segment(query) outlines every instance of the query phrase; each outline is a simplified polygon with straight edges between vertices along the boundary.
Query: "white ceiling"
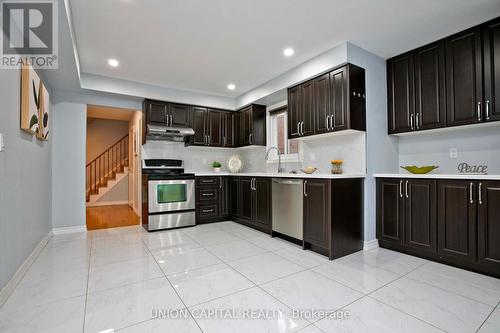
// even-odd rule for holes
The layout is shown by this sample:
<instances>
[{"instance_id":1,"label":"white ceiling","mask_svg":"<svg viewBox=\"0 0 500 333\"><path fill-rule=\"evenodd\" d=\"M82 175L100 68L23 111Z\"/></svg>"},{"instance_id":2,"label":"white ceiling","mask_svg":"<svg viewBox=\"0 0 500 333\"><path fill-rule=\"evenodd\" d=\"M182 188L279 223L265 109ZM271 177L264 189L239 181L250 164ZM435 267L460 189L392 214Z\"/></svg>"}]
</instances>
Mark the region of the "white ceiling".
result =
<instances>
[{"instance_id":1,"label":"white ceiling","mask_svg":"<svg viewBox=\"0 0 500 333\"><path fill-rule=\"evenodd\" d=\"M93 105L87 105L87 117L90 118L117 120L129 121L133 117L135 110L109 107Z\"/></svg>"},{"instance_id":2,"label":"white ceiling","mask_svg":"<svg viewBox=\"0 0 500 333\"><path fill-rule=\"evenodd\" d=\"M349 41L378 55L387 58L477 24L500 15L500 0L272 0L71 0L72 14L81 69L85 73L155 85L229 97L236 97L342 42ZM293 47L296 55L286 59L281 52L286 47ZM117 58L120 62L119 68L110 68L107 64L108 58ZM236 84L236 90L230 92L225 86L230 82Z\"/></svg>"}]
</instances>

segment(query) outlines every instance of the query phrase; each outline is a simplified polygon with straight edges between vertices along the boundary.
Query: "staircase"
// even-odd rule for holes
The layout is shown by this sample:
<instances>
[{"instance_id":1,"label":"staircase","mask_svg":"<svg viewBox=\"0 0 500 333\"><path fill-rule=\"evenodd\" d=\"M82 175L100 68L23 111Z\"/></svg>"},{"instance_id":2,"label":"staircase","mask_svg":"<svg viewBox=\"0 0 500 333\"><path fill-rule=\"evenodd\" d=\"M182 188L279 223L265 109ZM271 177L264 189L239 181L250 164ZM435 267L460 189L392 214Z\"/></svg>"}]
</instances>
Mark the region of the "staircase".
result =
<instances>
[{"instance_id":1,"label":"staircase","mask_svg":"<svg viewBox=\"0 0 500 333\"><path fill-rule=\"evenodd\" d=\"M129 157L129 136L128 134L111 146L105 151L86 166L86 202L96 201L95 197L109 188L118 183L119 178L123 178L128 173Z\"/></svg>"}]
</instances>

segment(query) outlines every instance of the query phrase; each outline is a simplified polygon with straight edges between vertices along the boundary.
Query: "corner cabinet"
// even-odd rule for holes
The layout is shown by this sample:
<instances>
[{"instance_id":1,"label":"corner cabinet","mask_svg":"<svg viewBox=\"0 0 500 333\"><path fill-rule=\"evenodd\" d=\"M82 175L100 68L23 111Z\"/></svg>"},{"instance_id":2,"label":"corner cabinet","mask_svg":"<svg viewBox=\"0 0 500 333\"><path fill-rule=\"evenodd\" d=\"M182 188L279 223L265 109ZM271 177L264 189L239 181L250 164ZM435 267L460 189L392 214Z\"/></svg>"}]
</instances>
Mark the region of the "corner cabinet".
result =
<instances>
[{"instance_id":1,"label":"corner cabinet","mask_svg":"<svg viewBox=\"0 0 500 333\"><path fill-rule=\"evenodd\" d=\"M238 111L238 117L240 118L239 127L239 146L258 145L266 146L266 106L260 105L252 104Z\"/></svg>"},{"instance_id":2,"label":"corner cabinet","mask_svg":"<svg viewBox=\"0 0 500 333\"><path fill-rule=\"evenodd\" d=\"M196 217L196 223L201 224L226 220L230 214L229 200L230 186L228 177L215 177L211 176L209 177L196 177L195 195Z\"/></svg>"},{"instance_id":3,"label":"corner cabinet","mask_svg":"<svg viewBox=\"0 0 500 333\"><path fill-rule=\"evenodd\" d=\"M377 236L380 246L482 273L500 277L500 214L498 210L500 203L500 181L416 179L379 178L377 182Z\"/></svg>"},{"instance_id":4,"label":"corner cabinet","mask_svg":"<svg viewBox=\"0 0 500 333\"><path fill-rule=\"evenodd\" d=\"M447 127L475 124L500 120L500 103L497 102L500 97L500 91L494 79L500 77L500 18L496 19L387 60L388 128L389 134L393 134Z\"/></svg>"},{"instance_id":5,"label":"corner cabinet","mask_svg":"<svg viewBox=\"0 0 500 333\"><path fill-rule=\"evenodd\" d=\"M328 256L330 260L353 253L362 249L363 209L363 179L304 179L303 187L303 233L304 237L303 244L304 249L309 249Z\"/></svg>"},{"instance_id":6,"label":"corner cabinet","mask_svg":"<svg viewBox=\"0 0 500 333\"><path fill-rule=\"evenodd\" d=\"M349 129L365 131L366 127L365 92L365 70L352 64L348 64L288 89L288 139L297 138Z\"/></svg>"}]
</instances>

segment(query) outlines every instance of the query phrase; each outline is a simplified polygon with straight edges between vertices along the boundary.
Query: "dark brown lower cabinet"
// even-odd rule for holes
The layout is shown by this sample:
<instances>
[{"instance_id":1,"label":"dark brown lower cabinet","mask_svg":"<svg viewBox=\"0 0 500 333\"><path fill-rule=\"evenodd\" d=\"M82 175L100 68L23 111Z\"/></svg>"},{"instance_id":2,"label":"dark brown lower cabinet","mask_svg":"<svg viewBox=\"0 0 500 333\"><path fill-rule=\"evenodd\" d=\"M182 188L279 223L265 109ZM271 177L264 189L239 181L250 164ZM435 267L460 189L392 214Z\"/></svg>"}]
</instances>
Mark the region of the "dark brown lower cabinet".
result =
<instances>
[{"instance_id":1,"label":"dark brown lower cabinet","mask_svg":"<svg viewBox=\"0 0 500 333\"><path fill-rule=\"evenodd\" d=\"M362 249L363 207L363 179L348 179L336 180L304 179L303 204L304 240L303 247L327 255L330 260L353 253Z\"/></svg>"},{"instance_id":2,"label":"dark brown lower cabinet","mask_svg":"<svg viewBox=\"0 0 500 333\"><path fill-rule=\"evenodd\" d=\"M241 194L240 193L240 178L238 177L228 177L229 181L229 215L233 217L237 218L241 215L240 210L239 199Z\"/></svg>"},{"instance_id":3,"label":"dark brown lower cabinet","mask_svg":"<svg viewBox=\"0 0 500 333\"><path fill-rule=\"evenodd\" d=\"M482 273L500 277L500 209L500 181L452 180L410 179L400 179L389 178L377 180L377 236L380 246Z\"/></svg>"},{"instance_id":4,"label":"dark brown lower cabinet","mask_svg":"<svg viewBox=\"0 0 500 333\"><path fill-rule=\"evenodd\" d=\"M233 216L237 222L247 225L267 233L271 233L271 178L245 177L239 177L238 206L237 211L240 213L236 216Z\"/></svg>"},{"instance_id":5,"label":"dark brown lower cabinet","mask_svg":"<svg viewBox=\"0 0 500 333\"><path fill-rule=\"evenodd\" d=\"M478 238L478 249L477 258L481 269L491 274L500 275L500 181L478 181L478 225Z\"/></svg>"},{"instance_id":6,"label":"dark brown lower cabinet","mask_svg":"<svg viewBox=\"0 0 500 333\"><path fill-rule=\"evenodd\" d=\"M230 189L229 186L229 179L226 177L217 177L196 177L195 197L196 215L196 223L199 224L223 221L229 217L229 213L228 198Z\"/></svg>"}]
</instances>

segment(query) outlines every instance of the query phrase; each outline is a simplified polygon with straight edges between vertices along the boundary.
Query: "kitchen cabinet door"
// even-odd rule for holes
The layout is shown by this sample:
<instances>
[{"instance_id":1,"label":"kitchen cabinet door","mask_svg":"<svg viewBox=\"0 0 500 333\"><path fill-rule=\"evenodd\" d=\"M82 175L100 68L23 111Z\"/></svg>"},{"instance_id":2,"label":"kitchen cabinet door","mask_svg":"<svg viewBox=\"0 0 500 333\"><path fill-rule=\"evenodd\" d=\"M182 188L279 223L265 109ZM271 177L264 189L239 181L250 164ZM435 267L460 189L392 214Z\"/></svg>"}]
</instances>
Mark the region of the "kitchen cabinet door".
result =
<instances>
[{"instance_id":1,"label":"kitchen cabinet door","mask_svg":"<svg viewBox=\"0 0 500 333\"><path fill-rule=\"evenodd\" d=\"M306 136L314 134L314 124L315 120L314 105L314 88L313 81L309 81L300 85L302 102L301 105L301 115L300 136Z\"/></svg>"},{"instance_id":2,"label":"kitchen cabinet door","mask_svg":"<svg viewBox=\"0 0 500 333\"><path fill-rule=\"evenodd\" d=\"M380 242L399 246L404 244L404 221L405 217L404 208L404 189L405 181L398 179L377 179L377 237Z\"/></svg>"},{"instance_id":3,"label":"kitchen cabinet door","mask_svg":"<svg viewBox=\"0 0 500 333\"><path fill-rule=\"evenodd\" d=\"M330 131L330 89L330 76L328 73L317 78L313 81L314 91L314 104L315 126L315 134L319 134L324 133Z\"/></svg>"},{"instance_id":4,"label":"kitchen cabinet door","mask_svg":"<svg viewBox=\"0 0 500 333\"><path fill-rule=\"evenodd\" d=\"M412 53L407 53L398 56L387 61L388 106L388 130L390 134L414 131L414 62Z\"/></svg>"},{"instance_id":5,"label":"kitchen cabinet door","mask_svg":"<svg viewBox=\"0 0 500 333\"><path fill-rule=\"evenodd\" d=\"M253 183L253 178L247 177L240 177L239 196L239 206L240 218L250 220L252 220L254 216L253 203L253 191L252 187Z\"/></svg>"},{"instance_id":6,"label":"kitchen cabinet door","mask_svg":"<svg viewBox=\"0 0 500 333\"><path fill-rule=\"evenodd\" d=\"M437 250L436 219L437 219L436 188L436 180L414 179L412 180L405 180L405 190L404 194L405 198L405 245L421 252L426 252L431 254L435 254Z\"/></svg>"},{"instance_id":7,"label":"kitchen cabinet door","mask_svg":"<svg viewBox=\"0 0 500 333\"><path fill-rule=\"evenodd\" d=\"M207 109L202 107L192 107L192 126L195 133L190 140L191 140L191 144L196 145L206 145L207 143L206 127L207 121Z\"/></svg>"},{"instance_id":8,"label":"kitchen cabinet door","mask_svg":"<svg viewBox=\"0 0 500 333\"><path fill-rule=\"evenodd\" d=\"M208 131L207 136L208 134L208 146L220 147L223 145L222 140L223 135L222 134L222 118L223 112L218 110L208 109L208 120L207 124Z\"/></svg>"},{"instance_id":9,"label":"kitchen cabinet door","mask_svg":"<svg viewBox=\"0 0 500 333\"><path fill-rule=\"evenodd\" d=\"M300 85L289 89L288 90L288 139L300 137L299 125L301 118L301 106L300 89Z\"/></svg>"},{"instance_id":10,"label":"kitchen cabinet door","mask_svg":"<svg viewBox=\"0 0 500 333\"><path fill-rule=\"evenodd\" d=\"M331 225L331 185L330 180L315 180L310 179L304 180L303 203L304 241L311 244L325 249L329 249Z\"/></svg>"},{"instance_id":11,"label":"kitchen cabinet door","mask_svg":"<svg viewBox=\"0 0 500 333\"><path fill-rule=\"evenodd\" d=\"M236 145L235 135L236 131L236 113L234 112L224 112L223 115L223 130L222 145L225 147L235 147Z\"/></svg>"},{"instance_id":12,"label":"kitchen cabinet door","mask_svg":"<svg viewBox=\"0 0 500 333\"><path fill-rule=\"evenodd\" d=\"M219 181L220 201L220 213L221 217L226 217L230 215L230 206L231 202L230 195L230 181L229 177L219 177Z\"/></svg>"},{"instance_id":13,"label":"kitchen cabinet door","mask_svg":"<svg viewBox=\"0 0 500 333\"><path fill-rule=\"evenodd\" d=\"M152 101L146 101L146 120L148 124L165 125L167 124L167 111L168 103Z\"/></svg>"},{"instance_id":14,"label":"kitchen cabinet door","mask_svg":"<svg viewBox=\"0 0 500 333\"><path fill-rule=\"evenodd\" d=\"M333 131L335 131L347 129L348 125L347 123L348 119L347 108L347 88L348 90L347 84L348 80L347 75L347 66L341 68L330 73L330 86L331 112L332 116L331 118L330 125Z\"/></svg>"},{"instance_id":15,"label":"kitchen cabinet door","mask_svg":"<svg viewBox=\"0 0 500 333\"><path fill-rule=\"evenodd\" d=\"M253 222L270 229L271 225L271 178L255 178L254 183L254 194L253 205L254 215Z\"/></svg>"},{"instance_id":16,"label":"kitchen cabinet door","mask_svg":"<svg viewBox=\"0 0 500 333\"><path fill-rule=\"evenodd\" d=\"M500 276L500 188L500 181L478 181L478 245L478 263L483 270L491 274L495 274L496 276Z\"/></svg>"},{"instance_id":17,"label":"kitchen cabinet door","mask_svg":"<svg viewBox=\"0 0 500 333\"><path fill-rule=\"evenodd\" d=\"M168 115L169 118L168 121L169 126L174 127L184 127L182 128L190 127L190 106L182 104L170 104Z\"/></svg>"},{"instance_id":18,"label":"kitchen cabinet door","mask_svg":"<svg viewBox=\"0 0 500 333\"><path fill-rule=\"evenodd\" d=\"M482 89L481 33L479 28L474 28L453 36L446 40L446 91L447 99L446 103L447 113L447 126L454 126L478 123L483 120Z\"/></svg>"},{"instance_id":19,"label":"kitchen cabinet door","mask_svg":"<svg viewBox=\"0 0 500 333\"><path fill-rule=\"evenodd\" d=\"M240 111L240 144L244 146L245 145L251 145L252 143L252 110L251 106L249 106Z\"/></svg>"},{"instance_id":20,"label":"kitchen cabinet door","mask_svg":"<svg viewBox=\"0 0 500 333\"><path fill-rule=\"evenodd\" d=\"M444 42L439 42L418 49L414 51L415 73L415 130L422 130L444 127L446 123L445 90L445 67Z\"/></svg>"},{"instance_id":21,"label":"kitchen cabinet door","mask_svg":"<svg viewBox=\"0 0 500 333\"><path fill-rule=\"evenodd\" d=\"M459 180L441 180L437 182L438 194L438 253L440 257L454 263L461 265L470 264L476 262L476 202L477 186L475 181Z\"/></svg>"},{"instance_id":22,"label":"kitchen cabinet door","mask_svg":"<svg viewBox=\"0 0 500 333\"><path fill-rule=\"evenodd\" d=\"M236 177L231 177L230 176L229 181L230 209L230 215L234 217L240 217L240 204L239 199L241 195L240 192L240 178Z\"/></svg>"},{"instance_id":23,"label":"kitchen cabinet door","mask_svg":"<svg viewBox=\"0 0 500 333\"><path fill-rule=\"evenodd\" d=\"M500 18L487 24L483 29L483 54L484 76L484 121L496 121L500 120L500 83L498 78L500 77Z\"/></svg>"}]
</instances>

